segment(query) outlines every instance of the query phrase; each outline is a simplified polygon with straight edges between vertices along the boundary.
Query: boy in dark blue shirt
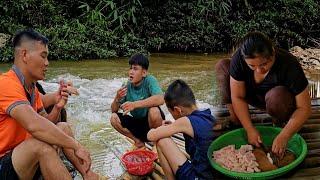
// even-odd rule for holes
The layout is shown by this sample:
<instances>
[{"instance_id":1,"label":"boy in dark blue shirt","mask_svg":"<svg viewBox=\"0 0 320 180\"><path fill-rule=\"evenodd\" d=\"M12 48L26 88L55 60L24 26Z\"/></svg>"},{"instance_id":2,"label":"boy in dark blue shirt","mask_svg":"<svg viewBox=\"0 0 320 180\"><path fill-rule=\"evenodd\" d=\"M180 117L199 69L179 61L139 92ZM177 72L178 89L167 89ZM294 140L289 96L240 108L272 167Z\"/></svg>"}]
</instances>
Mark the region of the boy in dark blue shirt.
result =
<instances>
[{"instance_id":1,"label":"boy in dark blue shirt","mask_svg":"<svg viewBox=\"0 0 320 180\"><path fill-rule=\"evenodd\" d=\"M156 142L158 154L161 165L166 175L167 179L213 179L213 172L207 157L207 152L210 144L213 140L213 123L215 119L211 114L211 110L207 109L202 111L198 110L193 92L185 82L181 80L175 80L167 89L164 99L169 111L176 120L172 123L164 123L164 125L149 131L147 136L150 141ZM170 137L175 134L180 132L183 133L185 140L185 145L186 151L190 156L190 160L183 154L175 143Z\"/></svg>"}]
</instances>

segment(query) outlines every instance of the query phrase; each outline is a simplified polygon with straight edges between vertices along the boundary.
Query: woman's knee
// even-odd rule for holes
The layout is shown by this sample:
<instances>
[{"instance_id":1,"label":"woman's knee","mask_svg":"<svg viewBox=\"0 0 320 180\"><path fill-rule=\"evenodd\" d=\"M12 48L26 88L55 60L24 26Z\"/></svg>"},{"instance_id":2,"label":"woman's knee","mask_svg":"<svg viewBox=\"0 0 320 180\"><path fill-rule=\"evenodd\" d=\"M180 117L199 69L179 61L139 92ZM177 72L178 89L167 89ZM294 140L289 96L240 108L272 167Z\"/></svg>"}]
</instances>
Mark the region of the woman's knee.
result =
<instances>
[{"instance_id":1,"label":"woman's knee","mask_svg":"<svg viewBox=\"0 0 320 180\"><path fill-rule=\"evenodd\" d=\"M295 101L295 96L284 86L276 86L267 92L266 97L265 95L266 107L267 113L276 118L277 120L286 121L288 120L295 109L296 108Z\"/></svg>"},{"instance_id":2,"label":"woman's knee","mask_svg":"<svg viewBox=\"0 0 320 180\"><path fill-rule=\"evenodd\" d=\"M219 87L219 92L220 90L222 104L226 104L231 103L231 99L230 82L230 59L222 59L217 62L215 66L215 75L218 87Z\"/></svg>"},{"instance_id":3,"label":"woman's knee","mask_svg":"<svg viewBox=\"0 0 320 180\"><path fill-rule=\"evenodd\" d=\"M230 59L222 59L218 61L215 65L215 71L218 72L225 71L229 72L230 64Z\"/></svg>"}]
</instances>

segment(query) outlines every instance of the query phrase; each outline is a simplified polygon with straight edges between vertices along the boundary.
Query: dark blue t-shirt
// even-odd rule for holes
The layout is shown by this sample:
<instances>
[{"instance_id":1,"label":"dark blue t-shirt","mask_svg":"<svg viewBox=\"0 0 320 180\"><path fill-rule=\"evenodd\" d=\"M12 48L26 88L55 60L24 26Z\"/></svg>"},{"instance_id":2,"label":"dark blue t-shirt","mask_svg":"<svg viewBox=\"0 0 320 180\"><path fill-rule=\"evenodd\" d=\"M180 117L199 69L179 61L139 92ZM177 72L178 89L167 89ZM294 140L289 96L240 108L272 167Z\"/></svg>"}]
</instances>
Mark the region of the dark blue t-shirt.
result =
<instances>
[{"instance_id":1,"label":"dark blue t-shirt","mask_svg":"<svg viewBox=\"0 0 320 180\"><path fill-rule=\"evenodd\" d=\"M213 124L215 120L211 113L210 108L202 111L196 110L187 116L191 123L193 130L194 134L194 138L190 137L189 135L183 134L185 139L185 145L186 151L190 156L191 161L199 177L206 179L213 179L213 171L211 167L207 156L207 152L211 142L213 141Z\"/></svg>"}]
</instances>

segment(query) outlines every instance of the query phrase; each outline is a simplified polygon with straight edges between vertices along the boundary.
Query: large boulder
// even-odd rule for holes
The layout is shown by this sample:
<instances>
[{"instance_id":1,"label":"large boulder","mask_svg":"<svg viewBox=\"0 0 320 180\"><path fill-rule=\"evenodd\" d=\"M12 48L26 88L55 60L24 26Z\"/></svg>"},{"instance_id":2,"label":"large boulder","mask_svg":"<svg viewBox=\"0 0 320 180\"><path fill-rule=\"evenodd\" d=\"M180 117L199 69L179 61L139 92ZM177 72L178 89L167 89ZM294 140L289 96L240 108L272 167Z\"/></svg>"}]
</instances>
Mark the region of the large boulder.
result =
<instances>
[{"instance_id":1,"label":"large boulder","mask_svg":"<svg viewBox=\"0 0 320 180\"><path fill-rule=\"evenodd\" d=\"M314 48L302 49L301 47L297 46L294 47L290 49L290 51L292 54L298 58L300 63L304 69L309 70L320 70L320 49Z\"/></svg>"}]
</instances>

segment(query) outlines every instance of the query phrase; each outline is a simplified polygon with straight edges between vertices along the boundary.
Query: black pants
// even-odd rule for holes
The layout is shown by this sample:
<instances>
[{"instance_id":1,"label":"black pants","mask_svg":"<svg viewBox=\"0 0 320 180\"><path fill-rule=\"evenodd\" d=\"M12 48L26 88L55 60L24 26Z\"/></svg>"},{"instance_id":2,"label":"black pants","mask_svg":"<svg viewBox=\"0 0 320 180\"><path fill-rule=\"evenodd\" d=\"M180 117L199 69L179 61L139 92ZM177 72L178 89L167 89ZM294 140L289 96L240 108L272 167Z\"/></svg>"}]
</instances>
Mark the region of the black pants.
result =
<instances>
[{"instance_id":1,"label":"black pants","mask_svg":"<svg viewBox=\"0 0 320 180\"><path fill-rule=\"evenodd\" d=\"M121 122L122 127L126 128L137 138L144 142L146 142L148 141L147 136L148 131L149 133L150 128L148 120L148 113L146 117L140 118L138 119L131 116L125 115L124 115L121 113L117 113L118 116ZM158 107L161 115L162 119L165 119L165 116L163 112L160 107Z\"/></svg>"},{"instance_id":2,"label":"black pants","mask_svg":"<svg viewBox=\"0 0 320 180\"><path fill-rule=\"evenodd\" d=\"M4 155L5 156L0 157L0 180L19 180L18 176L14 169L12 162L12 151L11 151Z\"/></svg>"}]
</instances>

